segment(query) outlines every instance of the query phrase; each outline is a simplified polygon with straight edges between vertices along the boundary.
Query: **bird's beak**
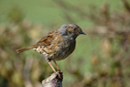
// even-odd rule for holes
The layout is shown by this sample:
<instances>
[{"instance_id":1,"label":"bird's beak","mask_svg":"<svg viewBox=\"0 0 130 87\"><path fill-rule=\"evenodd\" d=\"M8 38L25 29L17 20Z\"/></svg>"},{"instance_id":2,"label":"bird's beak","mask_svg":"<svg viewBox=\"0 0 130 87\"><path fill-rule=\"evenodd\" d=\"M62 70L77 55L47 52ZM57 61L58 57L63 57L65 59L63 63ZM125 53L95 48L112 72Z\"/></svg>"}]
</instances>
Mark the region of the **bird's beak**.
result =
<instances>
[{"instance_id":1,"label":"bird's beak","mask_svg":"<svg viewBox=\"0 0 130 87\"><path fill-rule=\"evenodd\" d=\"M87 34L82 31L80 33L81 34L85 35Z\"/></svg>"}]
</instances>

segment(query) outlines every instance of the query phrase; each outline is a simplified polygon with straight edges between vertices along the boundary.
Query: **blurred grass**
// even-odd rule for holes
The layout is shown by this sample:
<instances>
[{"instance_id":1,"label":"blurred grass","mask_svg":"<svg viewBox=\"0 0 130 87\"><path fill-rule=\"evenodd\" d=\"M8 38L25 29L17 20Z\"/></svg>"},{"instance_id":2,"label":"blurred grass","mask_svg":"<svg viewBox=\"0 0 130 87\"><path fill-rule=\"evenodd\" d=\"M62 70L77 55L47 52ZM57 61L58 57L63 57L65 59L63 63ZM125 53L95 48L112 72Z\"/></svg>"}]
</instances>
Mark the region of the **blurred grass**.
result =
<instances>
[{"instance_id":1,"label":"blurred grass","mask_svg":"<svg viewBox=\"0 0 130 87\"><path fill-rule=\"evenodd\" d=\"M56 1L50 0L45 1L41 0L21 0L23 1L17 0L1 0L0 3L0 23L4 22L6 21L7 23L6 19L6 15L8 15L8 11L11 10L12 7L16 6L20 8L21 10L22 8L22 10L25 15L25 19L29 20L34 23L39 24L39 23L45 25L43 26L48 27L54 24L58 25L55 27L61 26L59 25L65 24L67 23L66 19L63 18L63 14L61 10L61 8L59 8L55 2ZM114 11L115 10L119 10L119 12L122 8L121 1L119 0L113 0L115 1L111 0L107 1L108 0L85 0L87 1L82 0L79 2L78 0L72 1L66 0L66 2L68 2L73 5L76 6L77 6L83 10L89 11L90 6L94 5L98 7L101 7L104 3L108 2L106 3L110 4L110 9ZM69 14L72 18L76 20L76 24L78 24L84 28L84 27L89 26L92 22L89 20L87 20L79 19L78 16L74 16L72 15L76 13L74 12L67 11L70 12Z\"/></svg>"}]
</instances>

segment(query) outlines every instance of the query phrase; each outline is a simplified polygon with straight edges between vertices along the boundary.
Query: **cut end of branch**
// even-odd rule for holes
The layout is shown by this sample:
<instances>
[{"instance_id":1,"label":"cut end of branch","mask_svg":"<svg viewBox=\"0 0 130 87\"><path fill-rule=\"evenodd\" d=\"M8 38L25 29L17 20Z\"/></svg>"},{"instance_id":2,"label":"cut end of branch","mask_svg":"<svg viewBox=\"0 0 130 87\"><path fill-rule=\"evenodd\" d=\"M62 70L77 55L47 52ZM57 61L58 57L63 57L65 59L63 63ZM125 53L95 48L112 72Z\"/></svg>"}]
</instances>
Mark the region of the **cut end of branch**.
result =
<instances>
[{"instance_id":1,"label":"cut end of branch","mask_svg":"<svg viewBox=\"0 0 130 87\"><path fill-rule=\"evenodd\" d=\"M50 75L52 76L50 76L44 80L42 82L42 87L62 87L62 83L63 75L61 71L58 71L52 74Z\"/></svg>"}]
</instances>

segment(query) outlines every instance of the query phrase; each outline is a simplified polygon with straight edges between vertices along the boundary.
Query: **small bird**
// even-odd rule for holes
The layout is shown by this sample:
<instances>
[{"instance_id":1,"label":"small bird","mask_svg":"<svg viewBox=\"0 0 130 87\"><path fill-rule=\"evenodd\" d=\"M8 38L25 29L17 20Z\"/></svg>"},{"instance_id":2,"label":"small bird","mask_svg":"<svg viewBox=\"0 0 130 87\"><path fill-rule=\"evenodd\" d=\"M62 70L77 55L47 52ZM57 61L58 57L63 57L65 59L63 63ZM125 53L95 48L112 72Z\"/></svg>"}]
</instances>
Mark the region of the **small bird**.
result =
<instances>
[{"instance_id":1,"label":"small bird","mask_svg":"<svg viewBox=\"0 0 130 87\"><path fill-rule=\"evenodd\" d=\"M76 39L78 35L79 36L81 34L82 34L86 35L78 25L74 24L66 24L62 25L58 30L53 31L49 33L44 37L39 40L36 44L32 46L26 47L19 49L16 50L17 53L20 53L27 50L33 49L38 52L44 55L45 58L48 63L54 72L56 72L55 68L52 65L50 61L51 61L52 59L55 64L58 70L60 71L60 69L57 64L56 61L59 60L65 59L67 57L74 51L76 43Z\"/></svg>"}]
</instances>

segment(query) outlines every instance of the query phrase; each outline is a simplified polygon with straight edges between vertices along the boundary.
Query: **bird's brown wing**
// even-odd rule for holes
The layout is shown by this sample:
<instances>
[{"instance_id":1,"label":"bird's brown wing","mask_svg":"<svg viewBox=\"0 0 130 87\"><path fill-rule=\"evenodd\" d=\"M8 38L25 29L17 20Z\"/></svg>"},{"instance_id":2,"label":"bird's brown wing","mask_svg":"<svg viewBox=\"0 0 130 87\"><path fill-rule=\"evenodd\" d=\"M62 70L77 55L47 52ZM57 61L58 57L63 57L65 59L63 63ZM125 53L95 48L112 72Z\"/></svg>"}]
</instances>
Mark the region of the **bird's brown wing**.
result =
<instances>
[{"instance_id":1,"label":"bird's brown wing","mask_svg":"<svg viewBox=\"0 0 130 87\"><path fill-rule=\"evenodd\" d=\"M53 32L48 33L45 37L41 38L42 39L38 41L37 44L37 45L46 46L50 46L48 45L52 44L53 40L54 40L57 33L55 31L51 31Z\"/></svg>"},{"instance_id":2,"label":"bird's brown wing","mask_svg":"<svg viewBox=\"0 0 130 87\"><path fill-rule=\"evenodd\" d=\"M42 39L37 42L37 46L38 44L42 49L42 50L48 54L50 54L56 52L58 50L57 47L58 45L59 47L59 43L63 40L61 35L58 35L60 34L56 31L54 31L50 32L49 34L46 34L48 35L42 38Z\"/></svg>"}]
</instances>

